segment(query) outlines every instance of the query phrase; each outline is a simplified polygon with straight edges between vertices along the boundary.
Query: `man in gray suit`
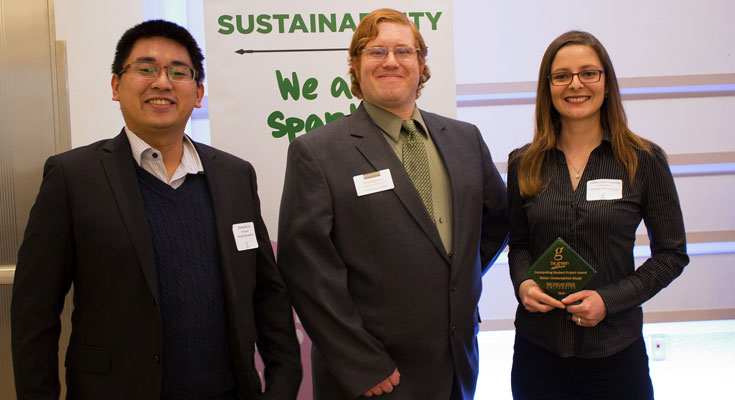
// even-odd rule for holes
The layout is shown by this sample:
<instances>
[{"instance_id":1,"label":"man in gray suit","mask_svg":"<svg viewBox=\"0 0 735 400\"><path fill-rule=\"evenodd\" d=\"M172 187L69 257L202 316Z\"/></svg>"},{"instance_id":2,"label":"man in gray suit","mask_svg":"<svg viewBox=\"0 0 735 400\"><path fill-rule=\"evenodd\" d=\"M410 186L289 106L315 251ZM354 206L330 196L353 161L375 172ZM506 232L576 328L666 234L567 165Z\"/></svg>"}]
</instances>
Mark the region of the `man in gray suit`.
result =
<instances>
[{"instance_id":1,"label":"man in gray suit","mask_svg":"<svg viewBox=\"0 0 735 400\"><path fill-rule=\"evenodd\" d=\"M427 48L417 28L400 12L383 8L366 16L355 31L349 51L353 93L364 100L355 113L299 137L290 145L279 227L278 261L299 316L313 342L312 362L315 400L333 400L380 396L390 399L473 399L477 378L479 313L477 306L482 287L482 276L506 245L508 227L505 188L477 127L417 109L415 101L430 74L426 62Z\"/></svg>"}]
</instances>

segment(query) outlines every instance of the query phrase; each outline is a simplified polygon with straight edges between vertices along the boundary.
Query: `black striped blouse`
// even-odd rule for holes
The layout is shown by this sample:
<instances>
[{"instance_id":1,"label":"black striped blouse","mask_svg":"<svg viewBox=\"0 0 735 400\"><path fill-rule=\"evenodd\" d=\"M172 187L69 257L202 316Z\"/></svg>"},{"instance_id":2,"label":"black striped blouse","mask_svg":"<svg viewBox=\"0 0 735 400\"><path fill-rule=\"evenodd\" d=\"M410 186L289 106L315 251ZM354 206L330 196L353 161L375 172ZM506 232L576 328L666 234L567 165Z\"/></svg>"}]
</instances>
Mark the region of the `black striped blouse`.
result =
<instances>
[{"instance_id":1,"label":"black striped blouse","mask_svg":"<svg viewBox=\"0 0 735 400\"><path fill-rule=\"evenodd\" d=\"M508 197L510 213L509 268L516 295L521 282L529 278L528 267L557 237L561 237L598 271L586 289L597 290L605 303L608 315L595 327L580 327L573 323L565 310L556 309L546 313L529 313L519 302L515 323L517 332L532 342L562 357L600 358L609 356L621 351L642 335L642 304L679 276L688 261L683 220L675 184L663 151L654 144L651 155L643 150L637 152L639 162L632 189L629 184L627 172L616 160L608 137L591 153L577 189L573 190L564 154L556 149L549 152L542 176L547 185L541 193L525 198L519 194L517 174L518 160L509 164L508 179ZM587 201L587 183L599 179L622 180L622 199ZM639 268L635 268L633 250L637 228L642 219L645 223L650 240L651 256ZM526 146L512 152L510 158L525 150Z\"/></svg>"}]
</instances>

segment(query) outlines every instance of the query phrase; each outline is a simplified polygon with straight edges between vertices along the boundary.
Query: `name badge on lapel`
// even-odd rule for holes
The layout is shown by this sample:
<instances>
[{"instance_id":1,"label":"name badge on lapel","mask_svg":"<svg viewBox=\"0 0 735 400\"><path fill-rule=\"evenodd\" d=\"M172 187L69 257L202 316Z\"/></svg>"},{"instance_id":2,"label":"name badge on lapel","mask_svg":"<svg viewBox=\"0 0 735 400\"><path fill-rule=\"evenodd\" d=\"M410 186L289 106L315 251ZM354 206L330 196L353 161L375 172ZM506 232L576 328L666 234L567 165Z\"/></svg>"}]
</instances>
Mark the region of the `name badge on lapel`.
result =
<instances>
[{"instance_id":1,"label":"name badge on lapel","mask_svg":"<svg viewBox=\"0 0 735 400\"><path fill-rule=\"evenodd\" d=\"M587 184L586 201L612 200L622 199L622 181L618 179L598 179L588 181Z\"/></svg>"},{"instance_id":2,"label":"name badge on lapel","mask_svg":"<svg viewBox=\"0 0 735 400\"><path fill-rule=\"evenodd\" d=\"M258 248L258 244L255 229L253 222L246 222L244 223L237 223L232 225L233 233L237 248L238 251L243 251Z\"/></svg>"},{"instance_id":3,"label":"name badge on lapel","mask_svg":"<svg viewBox=\"0 0 735 400\"><path fill-rule=\"evenodd\" d=\"M354 175L353 179L358 197L378 192L389 190L394 188L394 183L389 169L384 169L382 170L355 176Z\"/></svg>"}]
</instances>

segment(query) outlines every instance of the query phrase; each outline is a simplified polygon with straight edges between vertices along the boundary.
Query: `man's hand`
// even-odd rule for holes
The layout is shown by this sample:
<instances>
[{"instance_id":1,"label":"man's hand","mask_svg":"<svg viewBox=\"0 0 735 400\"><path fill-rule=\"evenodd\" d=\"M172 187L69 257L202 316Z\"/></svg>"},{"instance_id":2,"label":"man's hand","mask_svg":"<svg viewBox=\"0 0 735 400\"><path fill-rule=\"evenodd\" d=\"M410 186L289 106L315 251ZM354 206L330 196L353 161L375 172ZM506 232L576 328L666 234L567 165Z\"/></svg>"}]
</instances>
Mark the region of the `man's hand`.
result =
<instances>
[{"instance_id":1,"label":"man's hand","mask_svg":"<svg viewBox=\"0 0 735 400\"><path fill-rule=\"evenodd\" d=\"M537 283L530 279L529 279L522 282L519 288L519 297L527 311L532 312L540 312L545 313L555 308L564 309L566 305L560 301L553 298L547 294L539 287Z\"/></svg>"},{"instance_id":2,"label":"man's hand","mask_svg":"<svg viewBox=\"0 0 735 400\"><path fill-rule=\"evenodd\" d=\"M392 392L394 387L398 385L400 381L400 374L397 367L391 375L383 381L368 391L362 394L365 397L371 397L374 395L378 396L383 394Z\"/></svg>"},{"instance_id":3,"label":"man's hand","mask_svg":"<svg viewBox=\"0 0 735 400\"><path fill-rule=\"evenodd\" d=\"M581 326L590 327L594 327L607 316L606 306L600 295L595 290L582 290L582 291L574 293L562 299L562 302L567 305L567 311L572 317L573 322ZM582 302L576 306L571 304L580 301Z\"/></svg>"}]
</instances>

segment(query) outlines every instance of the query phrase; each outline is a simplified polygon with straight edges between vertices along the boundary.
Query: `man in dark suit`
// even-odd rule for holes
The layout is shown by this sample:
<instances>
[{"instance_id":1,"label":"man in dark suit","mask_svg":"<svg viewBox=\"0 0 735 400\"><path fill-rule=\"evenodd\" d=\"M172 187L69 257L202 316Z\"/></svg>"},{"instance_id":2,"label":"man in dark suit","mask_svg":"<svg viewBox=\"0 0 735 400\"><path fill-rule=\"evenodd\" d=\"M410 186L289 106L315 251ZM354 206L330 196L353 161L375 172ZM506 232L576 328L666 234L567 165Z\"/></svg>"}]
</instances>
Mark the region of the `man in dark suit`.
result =
<instances>
[{"instance_id":1,"label":"man in dark suit","mask_svg":"<svg viewBox=\"0 0 735 400\"><path fill-rule=\"evenodd\" d=\"M416 27L400 11L381 9L366 16L355 31L349 51L353 93L364 100L355 113L297 138L290 146L279 224L279 263L299 316L314 344L312 355L315 399L320 400L352 399L379 395L392 399L473 399L477 378L479 313L477 308L483 274L506 245L508 231L505 188L477 127L417 109L415 101L430 72L425 62L426 46Z\"/></svg>"},{"instance_id":2,"label":"man in dark suit","mask_svg":"<svg viewBox=\"0 0 735 400\"><path fill-rule=\"evenodd\" d=\"M59 399L57 356L60 327L59 312L70 286L74 284L73 326L65 363L68 397L74 399L295 399L301 378L299 351L287 291L275 262L266 228L261 218L254 170L249 163L223 152L191 141L183 132L188 119L203 97L203 57L193 37L183 28L167 21L147 21L128 30L119 40L112 69L112 99L119 102L126 126L118 136L48 158L43 180L19 253L12 298L12 349L18 399ZM265 393L253 362L256 342L265 366Z\"/></svg>"}]
</instances>

